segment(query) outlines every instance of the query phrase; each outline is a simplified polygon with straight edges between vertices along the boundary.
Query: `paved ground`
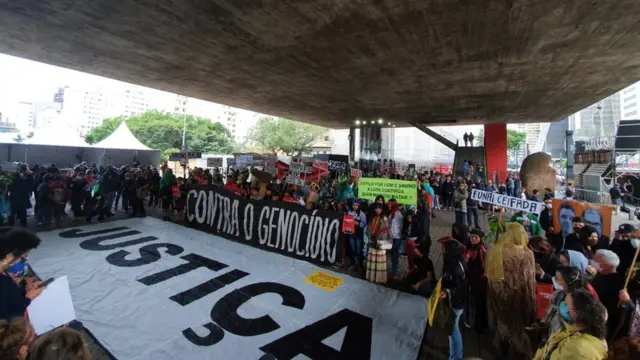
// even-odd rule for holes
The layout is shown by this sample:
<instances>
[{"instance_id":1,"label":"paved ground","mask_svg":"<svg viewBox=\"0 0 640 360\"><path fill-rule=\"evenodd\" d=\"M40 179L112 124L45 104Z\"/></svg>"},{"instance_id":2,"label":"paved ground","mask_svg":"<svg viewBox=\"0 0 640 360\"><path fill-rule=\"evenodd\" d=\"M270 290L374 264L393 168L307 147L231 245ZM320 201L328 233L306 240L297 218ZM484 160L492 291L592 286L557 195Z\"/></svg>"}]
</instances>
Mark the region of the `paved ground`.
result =
<instances>
[{"instance_id":1,"label":"paved ground","mask_svg":"<svg viewBox=\"0 0 640 360\"><path fill-rule=\"evenodd\" d=\"M439 256L441 248L436 241L439 237L450 235L451 231L451 227L454 221L454 216L452 212L436 212L436 218L432 219L431 232L433 243L430 256L436 267L436 271L439 275L442 264L442 260ZM488 333L480 336L473 331L463 329L463 336L465 343L464 347L466 356L480 357L483 359L490 360L495 358L490 354L494 351L489 345L492 341L492 334ZM424 340L422 355L419 360L432 359L448 359L448 339L446 334L431 329ZM104 351L100 345L94 343L92 337L85 333L85 337L95 360L107 360L111 359ZM69 216L62 222L62 227L83 226L85 221L72 221L73 217ZM36 227L35 220L33 216L28 217L28 226L37 231L49 231L50 227ZM161 213L159 209L151 207L146 210L149 216L161 217ZM124 212L118 211L113 218L107 221L114 221L128 218ZM486 229L486 218L480 224ZM331 270L344 271L341 269L333 269Z\"/></svg>"}]
</instances>

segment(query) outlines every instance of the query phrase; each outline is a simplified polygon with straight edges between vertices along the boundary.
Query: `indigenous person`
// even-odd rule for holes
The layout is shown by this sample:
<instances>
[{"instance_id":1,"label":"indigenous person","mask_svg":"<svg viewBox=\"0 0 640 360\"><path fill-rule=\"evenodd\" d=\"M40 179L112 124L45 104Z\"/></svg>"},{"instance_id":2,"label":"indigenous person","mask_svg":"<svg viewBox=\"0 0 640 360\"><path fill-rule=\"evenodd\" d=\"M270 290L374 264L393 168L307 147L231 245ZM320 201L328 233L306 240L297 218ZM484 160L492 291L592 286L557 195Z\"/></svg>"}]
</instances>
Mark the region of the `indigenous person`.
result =
<instances>
[{"instance_id":1,"label":"indigenous person","mask_svg":"<svg viewBox=\"0 0 640 360\"><path fill-rule=\"evenodd\" d=\"M506 223L505 229L487 255L486 271L488 279L488 300L490 311L497 316L497 339L501 346L504 358L513 359L523 359L531 357L532 351L530 340L524 328L536 320L536 308L535 261L533 253L527 246L527 235L522 225L515 223Z\"/></svg>"},{"instance_id":2,"label":"indigenous person","mask_svg":"<svg viewBox=\"0 0 640 360\"><path fill-rule=\"evenodd\" d=\"M386 250L390 248L389 237L389 222L386 216L382 215L382 205L378 203L374 204L374 216L369 220L367 233L369 241L366 269L366 279L375 283L387 283L387 267Z\"/></svg>"}]
</instances>

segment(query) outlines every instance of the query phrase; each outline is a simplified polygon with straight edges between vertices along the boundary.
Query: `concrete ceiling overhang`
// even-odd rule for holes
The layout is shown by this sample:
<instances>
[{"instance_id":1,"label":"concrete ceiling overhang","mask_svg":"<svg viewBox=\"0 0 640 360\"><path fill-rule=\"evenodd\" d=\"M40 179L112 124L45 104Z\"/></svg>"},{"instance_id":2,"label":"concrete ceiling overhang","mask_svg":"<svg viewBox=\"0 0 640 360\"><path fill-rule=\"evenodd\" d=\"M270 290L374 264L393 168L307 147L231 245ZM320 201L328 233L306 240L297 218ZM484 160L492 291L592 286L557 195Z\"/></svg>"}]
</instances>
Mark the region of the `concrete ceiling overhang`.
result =
<instances>
[{"instance_id":1,"label":"concrete ceiling overhang","mask_svg":"<svg viewBox=\"0 0 640 360\"><path fill-rule=\"evenodd\" d=\"M558 120L640 79L640 0L587 1L577 0L181 0L0 0L0 52L246 109L335 128L349 127L357 119L383 119L403 127L412 121L428 124L462 124L492 122L533 122Z\"/></svg>"}]
</instances>

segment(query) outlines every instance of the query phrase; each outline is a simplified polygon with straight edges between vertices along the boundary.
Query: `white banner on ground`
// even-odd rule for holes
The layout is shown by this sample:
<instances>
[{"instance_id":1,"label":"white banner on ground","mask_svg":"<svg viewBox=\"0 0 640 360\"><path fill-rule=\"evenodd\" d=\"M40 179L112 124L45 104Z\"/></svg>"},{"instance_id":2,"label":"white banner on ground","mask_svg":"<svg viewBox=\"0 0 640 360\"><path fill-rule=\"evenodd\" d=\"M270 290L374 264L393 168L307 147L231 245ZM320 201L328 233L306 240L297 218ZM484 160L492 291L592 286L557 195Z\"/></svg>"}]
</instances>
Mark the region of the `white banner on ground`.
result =
<instances>
[{"instance_id":1,"label":"white banner on ground","mask_svg":"<svg viewBox=\"0 0 640 360\"><path fill-rule=\"evenodd\" d=\"M29 255L34 268L42 278L67 274L78 318L118 360L185 359L218 359L257 360L267 352L279 359L309 358L314 359L378 359L413 360L417 357L426 323L426 299L403 293L342 274L332 272L303 261L264 251L185 227L151 218L144 218L99 224L73 229L39 233L43 244Z\"/></svg>"},{"instance_id":2,"label":"white banner on ground","mask_svg":"<svg viewBox=\"0 0 640 360\"><path fill-rule=\"evenodd\" d=\"M471 193L471 199L476 200L480 202L493 204L498 206L528 213L540 214L544 207L544 203L540 202L532 201L500 194L474 189Z\"/></svg>"}]
</instances>

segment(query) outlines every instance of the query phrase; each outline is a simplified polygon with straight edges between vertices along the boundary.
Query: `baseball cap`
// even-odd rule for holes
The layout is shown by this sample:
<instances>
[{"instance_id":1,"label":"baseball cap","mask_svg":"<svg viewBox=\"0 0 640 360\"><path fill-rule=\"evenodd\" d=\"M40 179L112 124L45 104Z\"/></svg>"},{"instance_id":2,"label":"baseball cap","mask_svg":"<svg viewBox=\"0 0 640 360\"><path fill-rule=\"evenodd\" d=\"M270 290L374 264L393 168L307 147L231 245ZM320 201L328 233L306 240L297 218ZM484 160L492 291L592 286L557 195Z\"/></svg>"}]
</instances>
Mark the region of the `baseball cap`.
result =
<instances>
[{"instance_id":1,"label":"baseball cap","mask_svg":"<svg viewBox=\"0 0 640 360\"><path fill-rule=\"evenodd\" d=\"M621 224L618 229L618 233L622 234L626 234L631 233L634 231L635 231L635 227L632 225L627 223L625 224Z\"/></svg>"}]
</instances>

